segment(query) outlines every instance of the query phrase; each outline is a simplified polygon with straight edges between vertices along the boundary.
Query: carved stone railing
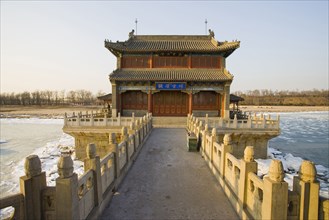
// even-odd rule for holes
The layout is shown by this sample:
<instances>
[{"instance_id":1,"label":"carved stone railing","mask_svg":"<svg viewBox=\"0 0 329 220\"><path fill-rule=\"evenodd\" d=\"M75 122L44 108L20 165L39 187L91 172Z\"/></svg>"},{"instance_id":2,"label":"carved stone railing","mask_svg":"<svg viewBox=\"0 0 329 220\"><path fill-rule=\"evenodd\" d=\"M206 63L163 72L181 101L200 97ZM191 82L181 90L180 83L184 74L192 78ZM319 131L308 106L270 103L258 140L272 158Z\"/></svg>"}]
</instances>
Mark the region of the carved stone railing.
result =
<instances>
[{"instance_id":1,"label":"carved stone railing","mask_svg":"<svg viewBox=\"0 0 329 220\"><path fill-rule=\"evenodd\" d=\"M214 127L210 133L208 130L208 124L202 125L198 119L190 117L187 127L189 133L197 132L196 135L200 144L200 152L205 160L210 169L220 184L241 219L329 219L329 199L319 198L319 183L316 179L316 169L314 164L309 161L303 161L300 168L299 175L294 177L292 191L288 191L288 183L284 181L284 172L282 162L278 160L272 160L268 174L262 178L257 175L257 163L254 159L254 148L250 146L246 146L244 151L243 158L239 159L232 154L233 149L233 145L231 134L226 134L222 140L217 140L216 131Z\"/></svg>"},{"instance_id":2,"label":"carved stone railing","mask_svg":"<svg viewBox=\"0 0 329 220\"><path fill-rule=\"evenodd\" d=\"M107 114L99 113L95 113L91 112L89 115L88 111L84 116L82 113L75 114L74 112L72 116L68 116L65 112L64 121L64 127L98 127L119 126L130 126L131 123L136 119L133 113L133 117L121 117L119 112L118 117L114 118L109 118L108 119Z\"/></svg>"},{"instance_id":3,"label":"carved stone railing","mask_svg":"<svg viewBox=\"0 0 329 220\"><path fill-rule=\"evenodd\" d=\"M280 133L280 118L278 115L275 119L271 119L271 115L265 116L262 113L260 116L254 115L249 115L248 119L244 119L238 120L236 116L234 119L225 119L217 117L202 117L204 118L195 117L192 115L188 115L187 120L187 129L191 132L195 133L198 140L206 134L208 134L210 131L217 135L213 140L223 140L224 134L231 134L232 136L234 146L232 153L235 157L242 157L245 143L248 142L249 144L254 146L254 151L257 158L261 158L265 159L267 156L267 145L269 140L279 135ZM208 155L208 150L206 150L206 155ZM203 139L204 141L207 141L207 139Z\"/></svg>"},{"instance_id":4,"label":"carved stone railing","mask_svg":"<svg viewBox=\"0 0 329 220\"><path fill-rule=\"evenodd\" d=\"M237 116L235 115L234 119L214 118L215 117L208 118L207 116L203 118L197 117L199 118L197 118L192 115L188 115L188 122L187 127L190 127L189 128L195 124L199 125L200 121L204 124L202 125L208 124L209 127L213 128L236 129L279 129L280 127L280 116L278 115L273 120L270 115L264 116L266 115L260 114L258 117L255 113L254 115L250 115L249 114L248 119L237 119Z\"/></svg>"},{"instance_id":5,"label":"carved stone railing","mask_svg":"<svg viewBox=\"0 0 329 220\"><path fill-rule=\"evenodd\" d=\"M149 114L142 118L134 121L130 125L130 129L122 128L121 142L117 143L115 133L111 133L109 140L109 148L110 152L102 158L96 155L96 151L97 147L93 144L89 144L86 149L87 157L84 161L84 173L79 177L74 171L72 157L68 155L62 155L58 162L58 172L59 176L54 187L47 186L45 173L41 169L41 162L38 156L32 155L26 158L25 167L25 171L26 175L20 178L21 193L13 195L0 199L0 209L13 207L14 211L9 219L93 219L97 219L108 204L115 190L121 182L137 156L142 146L152 129L152 118Z\"/></svg>"}]
</instances>

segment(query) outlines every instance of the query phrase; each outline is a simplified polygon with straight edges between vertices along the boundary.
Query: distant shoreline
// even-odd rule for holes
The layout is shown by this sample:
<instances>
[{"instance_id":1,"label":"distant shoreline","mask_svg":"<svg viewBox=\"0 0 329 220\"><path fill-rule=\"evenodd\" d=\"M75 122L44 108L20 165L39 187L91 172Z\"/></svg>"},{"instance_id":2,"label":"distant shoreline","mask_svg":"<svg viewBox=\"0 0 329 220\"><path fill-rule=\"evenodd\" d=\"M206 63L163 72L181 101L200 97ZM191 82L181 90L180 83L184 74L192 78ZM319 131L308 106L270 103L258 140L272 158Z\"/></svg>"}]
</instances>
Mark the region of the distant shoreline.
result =
<instances>
[{"instance_id":1,"label":"distant shoreline","mask_svg":"<svg viewBox=\"0 0 329 220\"><path fill-rule=\"evenodd\" d=\"M239 109L245 112L303 112L322 111L329 111L329 106L246 106L242 105L238 107L240 108Z\"/></svg>"},{"instance_id":2,"label":"distant shoreline","mask_svg":"<svg viewBox=\"0 0 329 220\"><path fill-rule=\"evenodd\" d=\"M92 111L98 110L102 108L102 106L0 106L0 118L30 118L34 117L41 118L63 118L65 113L65 112L69 114L73 114L73 112L78 112L82 111L84 113L87 111ZM302 112L323 111L329 111L329 106L244 106L242 105L238 107L245 112Z\"/></svg>"}]
</instances>

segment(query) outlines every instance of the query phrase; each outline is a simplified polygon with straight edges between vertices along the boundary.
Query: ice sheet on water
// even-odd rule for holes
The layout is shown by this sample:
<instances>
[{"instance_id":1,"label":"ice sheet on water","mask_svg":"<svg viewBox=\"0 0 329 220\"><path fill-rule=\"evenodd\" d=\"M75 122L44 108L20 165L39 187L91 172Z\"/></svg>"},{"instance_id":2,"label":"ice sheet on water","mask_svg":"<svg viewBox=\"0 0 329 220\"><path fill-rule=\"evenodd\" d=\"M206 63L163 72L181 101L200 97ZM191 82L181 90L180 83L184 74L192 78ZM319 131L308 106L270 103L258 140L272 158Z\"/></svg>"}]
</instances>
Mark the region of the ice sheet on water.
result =
<instances>
[{"instance_id":1,"label":"ice sheet on water","mask_svg":"<svg viewBox=\"0 0 329 220\"><path fill-rule=\"evenodd\" d=\"M53 118L49 119L33 118L0 118L0 123L7 124L16 124L14 123L21 124L62 124L64 123L63 119L57 119Z\"/></svg>"}]
</instances>

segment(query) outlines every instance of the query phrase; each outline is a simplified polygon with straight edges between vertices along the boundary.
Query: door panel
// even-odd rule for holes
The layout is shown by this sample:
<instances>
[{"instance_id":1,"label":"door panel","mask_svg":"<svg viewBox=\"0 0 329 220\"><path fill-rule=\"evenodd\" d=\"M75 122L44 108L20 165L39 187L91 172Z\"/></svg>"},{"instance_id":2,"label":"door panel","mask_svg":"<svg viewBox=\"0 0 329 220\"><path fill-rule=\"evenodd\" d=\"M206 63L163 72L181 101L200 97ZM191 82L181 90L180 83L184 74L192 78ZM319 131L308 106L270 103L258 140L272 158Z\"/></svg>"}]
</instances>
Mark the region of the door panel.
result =
<instances>
[{"instance_id":1,"label":"door panel","mask_svg":"<svg viewBox=\"0 0 329 220\"><path fill-rule=\"evenodd\" d=\"M188 98L187 94L183 93L179 91L162 91L153 95L153 115L158 116L186 116L188 110L187 109L187 102L188 104L187 98Z\"/></svg>"}]
</instances>

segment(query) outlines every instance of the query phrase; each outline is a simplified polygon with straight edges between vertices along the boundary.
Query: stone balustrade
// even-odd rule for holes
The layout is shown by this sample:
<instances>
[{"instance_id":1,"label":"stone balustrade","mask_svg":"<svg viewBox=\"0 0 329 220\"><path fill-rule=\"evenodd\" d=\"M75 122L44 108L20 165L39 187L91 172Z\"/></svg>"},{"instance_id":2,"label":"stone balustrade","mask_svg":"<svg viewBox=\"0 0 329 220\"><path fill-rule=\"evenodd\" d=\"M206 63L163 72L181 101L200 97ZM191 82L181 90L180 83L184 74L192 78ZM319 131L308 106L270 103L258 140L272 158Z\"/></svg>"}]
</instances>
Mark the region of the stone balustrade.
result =
<instances>
[{"instance_id":1,"label":"stone balustrade","mask_svg":"<svg viewBox=\"0 0 329 220\"><path fill-rule=\"evenodd\" d=\"M129 128L125 127L122 128L120 143L117 142L117 135L113 132L109 137L108 145L109 152L101 159L97 154L97 146L94 144L88 144L85 151L87 156L84 160L84 173L80 177L74 172L73 163L70 155L63 154L58 161L58 172L59 176L56 180L56 186L47 186L45 173L41 169L41 161L37 155L32 155L26 158L25 167L25 176L20 177L20 193L0 199L0 209L11 207L15 208L10 219L34 219L97 219L108 204L118 186L121 182L137 156L144 142L152 130L152 119L151 115L147 115L140 119L132 121Z\"/></svg>"},{"instance_id":2,"label":"stone balustrade","mask_svg":"<svg viewBox=\"0 0 329 220\"><path fill-rule=\"evenodd\" d=\"M192 119L198 119L198 122L202 121L204 125L205 124L208 124L208 126L213 128L234 129L279 129L280 123L280 116L278 115L273 120L270 115L259 114L259 115L255 114L253 115L249 114L248 119L237 119L237 117L235 114L234 119L226 119L219 117L213 117L209 118L206 114L206 117L202 118L199 117L197 118L192 115L188 115L188 122L187 126L189 127L195 123L196 122Z\"/></svg>"},{"instance_id":3,"label":"stone balustrade","mask_svg":"<svg viewBox=\"0 0 329 220\"><path fill-rule=\"evenodd\" d=\"M222 140L217 140L218 136L215 127L209 132L209 128L208 124L202 124L208 120L203 121L190 116L187 123L187 128L190 133L197 132L196 135L200 144L200 152L214 175L224 190L225 193L241 219L329 219L329 199L319 198L319 183L316 179L316 169L313 163L309 161L303 161L300 168L299 176L294 177L292 191L288 190L288 183L284 181L284 172L282 162L278 160L272 160L269 169L269 173L262 178L257 175L257 163L254 159L254 147L245 145L243 157L239 158L232 154L234 146L232 134L226 134Z\"/></svg>"},{"instance_id":4,"label":"stone balustrade","mask_svg":"<svg viewBox=\"0 0 329 220\"><path fill-rule=\"evenodd\" d=\"M249 115L248 119L244 119L238 120L236 115L234 119L225 119L217 117L213 117L209 118L208 116L202 118L196 117L192 115L188 115L186 125L188 130L196 134L197 138L204 135L204 132L209 133L210 129L211 131L216 133L215 140L223 140L225 134L230 134L232 141L232 145L234 145L232 153L235 157L242 157L245 145L254 146L254 151L257 158L261 158L265 159L267 156L267 145L269 140L279 135L280 131L279 124L280 126L280 117L278 116L273 120L270 115L266 116L262 114L258 115L254 115Z\"/></svg>"},{"instance_id":5,"label":"stone balustrade","mask_svg":"<svg viewBox=\"0 0 329 220\"><path fill-rule=\"evenodd\" d=\"M118 126L129 126L131 122L135 121L134 112L132 117L121 117L119 112L118 117L114 118L111 118L107 116L107 114L100 111L97 111L95 114L92 110L91 113L86 112L86 114L82 114L81 112L77 114L76 115L74 111L72 116L68 116L65 112L64 119L64 127L97 127Z\"/></svg>"}]
</instances>

